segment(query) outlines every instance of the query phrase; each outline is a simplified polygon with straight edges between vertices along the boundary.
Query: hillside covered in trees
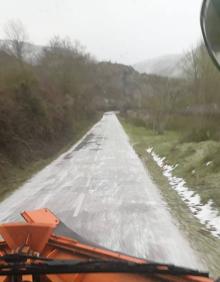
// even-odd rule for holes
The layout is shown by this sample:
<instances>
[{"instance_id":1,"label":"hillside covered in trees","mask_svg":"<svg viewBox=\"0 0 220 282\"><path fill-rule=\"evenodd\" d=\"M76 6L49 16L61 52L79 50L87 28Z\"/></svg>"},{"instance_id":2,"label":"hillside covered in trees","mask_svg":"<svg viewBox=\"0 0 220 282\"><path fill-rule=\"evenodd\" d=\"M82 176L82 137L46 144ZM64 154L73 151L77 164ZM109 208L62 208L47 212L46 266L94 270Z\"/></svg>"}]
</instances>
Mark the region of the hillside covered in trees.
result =
<instances>
[{"instance_id":1,"label":"hillside covered in trees","mask_svg":"<svg viewBox=\"0 0 220 282\"><path fill-rule=\"evenodd\" d=\"M38 48L28 42L24 27L20 22L10 22L6 31L7 40L1 40L0 49L0 170L1 186L5 186L9 178L16 178L17 169L23 170L32 163L52 156L66 145L76 139L80 132L94 122L103 112L111 110L119 110L121 114L153 129L158 135L171 128L180 128L190 132L198 133L199 138L219 138L216 119L219 114L220 101L218 93L220 84L220 76L211 63L203 46L191 51L184 57L183 64L184 78L169 78L152 75L140 74L129 66L107 62L98 62L78 43L73 43L70 39L55 37L44 47Z\"/></svg>"},{"instance_id":2,"label":"hillside covered in trees","mask_svg":"<svg viewBox=\"0 0 220 282\"><path fill-rule=\"evenodd\" d=\"M72 43L70 39L54 38L46 46L39 49L27 42L27 36L23 25L19 22L10 22L7 27L5 40L1 40L0 49L0 167L1 191L7 190L8 180L16 181L19 173L39 160L49 158L65 146L78 138L80 132L94 122L104 111L113 110L125 111L129 109L140 108L142 96L148 93L148 77L140 75L130 67L118 64L113 64L109 62L98 62L78 43Z\"/></svg>"}]
</instances>

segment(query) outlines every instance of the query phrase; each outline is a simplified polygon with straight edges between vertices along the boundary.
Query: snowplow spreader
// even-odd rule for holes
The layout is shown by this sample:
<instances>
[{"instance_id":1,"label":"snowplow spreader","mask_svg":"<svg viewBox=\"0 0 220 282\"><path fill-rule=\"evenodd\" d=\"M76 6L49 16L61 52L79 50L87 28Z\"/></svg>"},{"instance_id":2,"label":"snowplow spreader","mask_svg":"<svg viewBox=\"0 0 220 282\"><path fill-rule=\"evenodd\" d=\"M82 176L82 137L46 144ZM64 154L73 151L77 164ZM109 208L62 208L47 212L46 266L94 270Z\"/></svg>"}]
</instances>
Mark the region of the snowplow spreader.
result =
<instances>
[{"instance_id":1,"label":"snowplow spreader","mask_svg":"<svg viewBox=\"0 0 220 282\"><path fill-rule=\"evenodd\" d=\"M208 273L201 273L196 271L169 265L152 263L146 260L130 256L109 250L86 240L70 229L48 209L42 209L33 211L25 211L21 214L26 222L0 224L0 232L2 239L0 242L0 281L78 281L76 282L111 281L118 282L125 281L129 282L138 281L142 282L147 281L199 281L204 282L215 281L207 277Z\"/></svg>"}]
</instances>

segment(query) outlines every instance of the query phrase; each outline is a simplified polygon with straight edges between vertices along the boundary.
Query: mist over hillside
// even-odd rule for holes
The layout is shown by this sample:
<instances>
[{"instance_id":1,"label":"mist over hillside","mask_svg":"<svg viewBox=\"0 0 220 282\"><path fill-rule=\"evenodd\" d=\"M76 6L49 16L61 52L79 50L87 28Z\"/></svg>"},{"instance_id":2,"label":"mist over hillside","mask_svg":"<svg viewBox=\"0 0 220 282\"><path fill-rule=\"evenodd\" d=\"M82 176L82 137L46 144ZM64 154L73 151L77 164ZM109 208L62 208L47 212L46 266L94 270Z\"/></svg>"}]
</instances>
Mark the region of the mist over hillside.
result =
<instances>
[{"instance_id":1,"label":"mist over hillside","mask_svg":"<svg viewBox=\"0 0 220 282\"><path fill-rule=\"evenodd\" d=\"M35 64L42 53L44 47L39 45L34 44L29 42L24 42L24 60L28 63ZM1 50L5 50L9 48L7 47L11 45L11 40L8 40L0 39L0 44Z\"/></svg>"},{"instance_id":2,"label":"mist over hillside","mask_svg":"<svg viewBox=\"0 0 220 282\"><path fill-rule=\"evenodd\" d=\"M15 39L0 42L0 155L1 159L0 166L0 179L6 179L4 183L0 181L0 196L10 178L10 173L24 167L28 167L37 160L51 157L56 152L77 138L81 131L96 120L105 111L117 110L125 115L129 113L134 117L138 111L145 116L150 110L146 107L158 101L160 94L166 96L168 92L168 87L171 83L175 86L171 95L175 95L177 87L176 81L172 80L167 85L167 79L153 75L140 74L130 66L111 62L98 62L90 55L69 40L55 37L43 47Z\"/></svg>"},{"instance_id":3,"label":"mist over hillside","mask_svg":"<svg viewBox=\"0 0 220 282\"><path fill-rule=\"evenodd\" d=\"M132 66L134 70L142 74L151 74L160 76L165 77L180 78L183 76L182 63L182 59L183 55L176 54L172 54L170 55L166 55L162 56L152 59L142 61L137 63ZM25 42L24 47L24 59L27 63L36 64L42 53L45 46L42 46L27 42ZM1 47L5 45L7 46L10 44L10 40L1 40L0 38L0 45Z\"/></svg>"},{"instance_id":4,"label":"mist over hillside","mask_svg":"<svg viewBox=\"0 0 220 282\"><path fill-rule=\"evenodd\" d=\"M170 54L172 55L167 55L163 56L153 59L147 60L137 63L133 65L134 69L141 73L151 74L155 74L160 76L178 78L182 76L182 69L181 65L182 59L182 55L176 54Z\"/></svg>"}]
</instances>

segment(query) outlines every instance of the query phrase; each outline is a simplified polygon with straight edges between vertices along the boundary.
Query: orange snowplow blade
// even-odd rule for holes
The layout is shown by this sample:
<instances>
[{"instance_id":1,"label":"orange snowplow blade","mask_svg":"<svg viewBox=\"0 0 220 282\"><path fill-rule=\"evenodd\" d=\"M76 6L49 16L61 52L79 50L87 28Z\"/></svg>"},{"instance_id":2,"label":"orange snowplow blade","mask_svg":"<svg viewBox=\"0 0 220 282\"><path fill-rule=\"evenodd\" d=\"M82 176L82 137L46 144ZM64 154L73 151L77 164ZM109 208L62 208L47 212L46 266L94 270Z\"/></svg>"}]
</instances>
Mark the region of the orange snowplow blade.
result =
<instances>
[{"instance_id":1,"label":"orange snowplow blade","mask_svg":"<svg viewBox=\"0 0 220 282\"><path fill-rule=\"evenodd\" d=\"M67 281L87 282L112 281L116 282L151 281L179 281L209 282L213 280L203 275L166 275L161 271L169 271L168 266L162 265L156 269L162 272L152 273L126 273L126 271L121 271L113 273L100 271L103 267L99 266L99 271L92 269L91 273L87 270L86 272L72 273L68 272L56 273L50 270L49 273L45 271L43 275L39 275L28 272L28 266L32 266L41 267L42 262L42 258L49 260L62 260L62 264L60 269L62 269L63 261L71 262L78 261L85 263L101 262L111 262L114 266L118 264L129 264L135 267L141 266L145 267L150 263L146 260L111 251L86 241L67 227L48 209L42 209L34 211L26 211L21 214L27 223L12 223L0 225L0 233L3 239L0 243L0 265L0 275L8 272L1 272L1 269L7 270L10 269L10 261L4 261L3 258L14 258L13 254L17 254L19 258L28 258L25 262L25 266L18 265L22 271L15 275L17 280L10 280L13 276L0 276L1 281L52 281L56 282Z\"/></svg>"}]
</instances>

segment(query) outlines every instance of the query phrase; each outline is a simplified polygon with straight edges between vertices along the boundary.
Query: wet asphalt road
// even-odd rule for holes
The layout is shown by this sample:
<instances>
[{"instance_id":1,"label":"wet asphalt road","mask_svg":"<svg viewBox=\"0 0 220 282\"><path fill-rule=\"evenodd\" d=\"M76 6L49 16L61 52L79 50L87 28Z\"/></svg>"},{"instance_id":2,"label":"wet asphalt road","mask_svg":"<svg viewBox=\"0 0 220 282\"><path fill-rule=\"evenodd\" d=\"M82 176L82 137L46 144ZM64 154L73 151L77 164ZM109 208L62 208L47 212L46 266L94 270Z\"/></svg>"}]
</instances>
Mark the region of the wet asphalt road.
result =
<instances>
[{"instance_id":1,"label":"wet asphalt road","mask_svg":"<svg viewBox=\"0 0 220 282\"><path fill-rule=\"evenodd\" d=\"M3 222L17 219L20 211L46 207L50 209L71 228L87 239L111 249L123 252L132 255L162 262L173 263L177 265L200 268L200 262L186 238L180 232L169 212L166 204L162 198L158 189L152 181L147 171L129 143L128 138L115 115L108 113L72 148L32 178L0 204L0 220Z\"/></svg>"}]
</instances>

